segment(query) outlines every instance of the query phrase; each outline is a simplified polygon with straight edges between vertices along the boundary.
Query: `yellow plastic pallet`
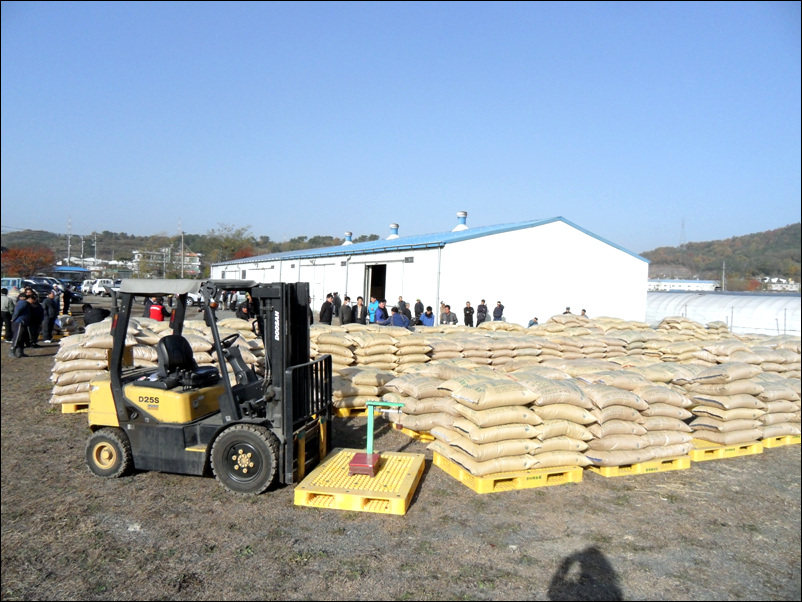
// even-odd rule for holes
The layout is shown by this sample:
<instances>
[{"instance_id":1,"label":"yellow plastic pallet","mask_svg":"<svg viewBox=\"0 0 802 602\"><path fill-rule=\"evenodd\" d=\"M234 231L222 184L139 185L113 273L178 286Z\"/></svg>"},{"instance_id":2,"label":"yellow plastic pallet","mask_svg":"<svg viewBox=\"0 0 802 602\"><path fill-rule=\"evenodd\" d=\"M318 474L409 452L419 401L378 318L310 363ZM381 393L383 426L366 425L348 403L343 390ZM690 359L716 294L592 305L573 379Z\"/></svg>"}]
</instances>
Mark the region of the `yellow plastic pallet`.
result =
<instances>
[{"instance_id":1,"label":"yellow plastic pallet","mask_svg":"<svg viewBox=\"0 0 802 602\"><path fill-rule=\"evenodd\" d=\"M738 444L726 445L719 445L705 440L697 439L693 439L695 449L691 450L690 454L691 460L695 462L758 454L763 452L763 444L760 442L750 442Z\"/></svg>"},{"instance_id":2,"label":"yellow plastic pallet","mask_svg":"<svg viewBox=\"0 0 802 602\"><path fill-rule=\"evenodd\" d=\"M342 418L359 417L366 417L368 414L368 408L334 408L334 412L336 417ZM379 413L374 411L374 417Z\"/></svg>"},{"instance_id":3,"label":"yellow plastic pallet","mask_svg":"<svg viewBox=\"0 0 802 602\"><path fill-rule=\"evenodd\" d=\"M409 437L419 441L426 442L431 442L435 440L435 437L428 432L419 432L407 429L398 424L393 424L393 428L401 432Z\"/></svg>"},{"instance_id":4,"label":"yellow plastic pallet","mask_svg":"<svg viewBox=\"0 0 802 602\"><path fill-rule=\"evenodd\" d=\"M400 515L405 514L422 476L425 464L424 454L389 452L381 452L377 476L357 475L349 476L349 464L354 455L365 450L339 448L332 451L322 464L312 471L295 489L294 505L322 508Z\"/></svg>"},{"instance_id":5,"label":"yellow plastic pallet","mask_svg":"<svg viewBox=\"0 0 802 602\"><path fill-rule=\"evenodd\" d=\"M605 477L611 477L626 476L640 474L647 474L670 471L681 470L690 468L691 462L691 457L688 455L677 457L660 459L627 465L603 467L595 466L588 466L587 469L595 473Z\"/></svg>"},{"instance_id":6,"label":"yellow plastic pallet","mask_svg":"<svg viewBox=\"0 0 802 602\"><path fill-rule=\"evenodd\" d=\"M796 444L800 444L801 436L799 435L789 435L783 436L765 438L761 441L764 448L772 448Z\"/></svg>"},{"instance_id":7,"label":"yellow plastic pallet","mask_svg":"<svg viewBox=\"0 0 802 602\"><path fill-rule=\"evenodd\" d=\"M62 413L88 413L88 403L65 403L61 405L61 409Z\"/></svg>"},{"instance_id":8,"label":"yellow plastic pallet","mask_svg":"<svg viewBox=\"0 0 802 602\"><path fill-rule=\"evenodd\" d=\"M475 476L457 464L434 451L433 456L433 464L477 493L482 494L525 489L581 482L583 477L583 468L572 466L497 473L480 477Z\"/></svg>"}]
</instances>

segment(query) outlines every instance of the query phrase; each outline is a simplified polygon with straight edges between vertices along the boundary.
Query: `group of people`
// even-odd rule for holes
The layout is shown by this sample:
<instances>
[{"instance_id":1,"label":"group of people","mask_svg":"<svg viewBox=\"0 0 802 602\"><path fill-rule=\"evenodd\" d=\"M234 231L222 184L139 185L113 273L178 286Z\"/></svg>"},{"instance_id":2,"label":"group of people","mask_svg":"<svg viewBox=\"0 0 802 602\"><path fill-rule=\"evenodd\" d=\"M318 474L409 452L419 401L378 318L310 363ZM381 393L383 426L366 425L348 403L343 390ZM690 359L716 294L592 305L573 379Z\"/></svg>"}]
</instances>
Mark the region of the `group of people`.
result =
<instances>
[{"instance_id":1,"label":"group of people","mask_svg":"<svg viewBox=\"0 0 802 602\"><path fill-rule=\"evenodd\" d=\"M4 333L3 341L12 345L8 355L17 358L26 357L25 348L38 348L40 337L45 344L51 344L59 315L69 315L73 295L69 286L60 291L61 301L58 297L60 292L54 288L42 299L31 287L27 287L20 292L16 302L9 296L7 288L3 288L0 303ZM110 310L95 308L87 303L83 307L85 325L101 321L110 314Z\"/></svg>"},{"instance_id":2,"label":"group of people","mask_svg":"<svg viewBox=\"0 0 802 602\"><path fill-rule=\"evenodd\" d=\"M318 323L331 325L337 317L342 325L351 323L389 325L399 326L409 328L416 325L433 326L437 323L444 325L459 325L459 319L448 304L441 303L439 317L434 314L432 306L425 306L418 297L413 308L399 295L397 305L388 308L386 299L379 299L375 296L370 296L370 301L366 306L363 297L359 296L355 304L351 305L351 300L346 294L340 302L339 294L335 292L327 294L318 314ZM475 314L477 326L491 318L495 321L502 321L504 306L499 300L491 312L483 299L475 309L468 300L463 311L463 324L473 328ZM309 312L310 325L314 322L311 306Z\"/></svg>"},{"instance_id":3,"label":"group of people","mask_svg":"<svg viewBox=\"0 0 802 602\"><path fill-rule=\"evenodd\" d=\"M3 325L5 331L4 342L12 344L8 356L19 358L27 355L24 351L26 347L39 347L38 342L41 334L44 338L44 343L51 343L56 320L59 315L59 306L55 290L51 290L41 302L38 295L31 287L27 287L20 292L16 302L9 297L7 288L3 288L0 303Z\"/></svg>"}]
</instances>

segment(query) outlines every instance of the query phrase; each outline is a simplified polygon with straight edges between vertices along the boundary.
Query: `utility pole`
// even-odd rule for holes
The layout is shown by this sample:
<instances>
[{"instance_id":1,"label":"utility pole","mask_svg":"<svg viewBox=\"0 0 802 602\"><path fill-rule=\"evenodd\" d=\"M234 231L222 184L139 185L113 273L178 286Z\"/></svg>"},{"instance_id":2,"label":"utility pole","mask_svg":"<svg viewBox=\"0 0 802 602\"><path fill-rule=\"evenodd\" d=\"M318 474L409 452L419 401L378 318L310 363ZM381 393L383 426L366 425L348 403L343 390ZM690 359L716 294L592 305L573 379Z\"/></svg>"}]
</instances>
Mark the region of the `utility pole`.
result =
<instances>
[{"instance_id":1,"label":"utility pole","mask_svg":"<svg viewBox=\"0 0 802 602\"><path fill-rule=\"evenodd\" d=\"M67 244L67 258L66 265L68 266L70 265L71 249L71 215L68 219Z\"/></svg>"},{"instance_id":2,"label":"utility pole","mask_svg":"<svg viewBox=\"0 0 802 602\"><path fill-rule=\"evenodd\" d=\"M178 224L181 237L181 246L180 250L181 256L181 260L180 264L181 266L180 270L181 278L184 279L184 235L183 230L181 226L181 221L180 218Z\"/></svg>"},{"instance_id":3,"label":"utility pole","mask_svg":"<svg viewBox=\"0 0 802 602\"><path fill-rule=\"evenodd\" d=\"M722 269L721 288L722 292L726 292L726 278L725 274L726 266L726 260L723 261Z\"/></svg>"},{"instance_id":4,"label":"utility pole","mask_svg":"<svg viewBox=\"0 0 802 602\"><path fill-rule=\"evenodd\" d=\"M81 267L83 268L85 267L84 262L84 236L82 235L80 236L81 242Z\"/></svg>"}]
</instances>

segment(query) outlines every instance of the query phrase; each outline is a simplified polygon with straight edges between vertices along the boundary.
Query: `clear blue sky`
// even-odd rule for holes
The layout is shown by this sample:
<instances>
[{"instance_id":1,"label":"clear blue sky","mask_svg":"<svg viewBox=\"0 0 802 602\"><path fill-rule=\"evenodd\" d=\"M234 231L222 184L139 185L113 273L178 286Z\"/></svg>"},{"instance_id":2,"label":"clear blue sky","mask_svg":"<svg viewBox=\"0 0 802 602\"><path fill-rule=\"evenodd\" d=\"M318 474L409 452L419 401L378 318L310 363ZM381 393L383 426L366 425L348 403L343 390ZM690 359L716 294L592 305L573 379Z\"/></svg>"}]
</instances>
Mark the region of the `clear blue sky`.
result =
<instances>
[{"instance_id":1,"label":"clear blue sky","mask_svg":"<svg viewBox=\"0 0 802 602\"><path fill-rule=\"evenodd\" d=\"M561 216L636 253L685 242L713 240L776 228L800 221L801 105L800 3L255 3L48 3L2 2L2 230L31 228L66 233L70 218L73 235L108 230L143 235L183 231L200 234L227 224L278 240L301 235L389 234L389 223L399 222L401 236L451 230L459 210L469 211L468 225L487 225Z\"/></svg>"}]
</instances>

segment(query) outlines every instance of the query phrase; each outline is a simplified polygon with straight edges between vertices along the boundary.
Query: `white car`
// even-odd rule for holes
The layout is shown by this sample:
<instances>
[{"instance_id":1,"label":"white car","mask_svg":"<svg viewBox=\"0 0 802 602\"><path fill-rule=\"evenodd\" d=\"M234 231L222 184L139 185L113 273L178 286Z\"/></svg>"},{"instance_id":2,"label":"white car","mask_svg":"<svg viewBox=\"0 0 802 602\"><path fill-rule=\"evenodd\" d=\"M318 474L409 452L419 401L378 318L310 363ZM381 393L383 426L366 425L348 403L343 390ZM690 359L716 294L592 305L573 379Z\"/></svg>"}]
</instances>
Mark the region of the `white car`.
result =
<instances>
[{"instance_id":1,"label":"white car","mask_svg":"<svg viewBox=\"0 0 802 602\"><path fill-rule=\"evenodd\" d=\"M113 288L114 282L112 279L99 279L92 285L91 292L93 295L104 296L109 296L105 289L105 287Z\"/></svg>"}]
</instances>

